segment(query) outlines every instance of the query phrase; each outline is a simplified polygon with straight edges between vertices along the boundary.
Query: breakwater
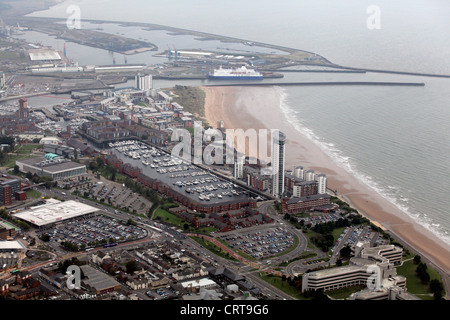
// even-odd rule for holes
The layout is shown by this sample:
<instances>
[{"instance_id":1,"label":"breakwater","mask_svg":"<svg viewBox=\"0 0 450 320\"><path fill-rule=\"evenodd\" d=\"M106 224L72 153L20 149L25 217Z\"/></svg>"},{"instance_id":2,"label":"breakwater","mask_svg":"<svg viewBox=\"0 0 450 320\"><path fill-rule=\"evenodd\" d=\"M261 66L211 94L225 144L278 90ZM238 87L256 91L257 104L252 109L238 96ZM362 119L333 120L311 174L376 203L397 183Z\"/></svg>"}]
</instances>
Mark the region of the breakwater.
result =
<instances>
[{"instance_id":1,"label":"breakwater","mask_svg":"<svg viewBox=\"0 0 450 320\"><path fill-rule=\"evenodd\" d=\"M425 83L413 82L364 82L360 81L354 82L345 81L341 82L275 82L271 83L267 82L261 83L246 83L238 82L230 84L231 83L203 85L207 87L220 86L274 86L272 85L281 86L330 86L343 85L347 86L348 85L353 86L357 85L368 86L425 86Z\"/></svg>"}]
</instances>

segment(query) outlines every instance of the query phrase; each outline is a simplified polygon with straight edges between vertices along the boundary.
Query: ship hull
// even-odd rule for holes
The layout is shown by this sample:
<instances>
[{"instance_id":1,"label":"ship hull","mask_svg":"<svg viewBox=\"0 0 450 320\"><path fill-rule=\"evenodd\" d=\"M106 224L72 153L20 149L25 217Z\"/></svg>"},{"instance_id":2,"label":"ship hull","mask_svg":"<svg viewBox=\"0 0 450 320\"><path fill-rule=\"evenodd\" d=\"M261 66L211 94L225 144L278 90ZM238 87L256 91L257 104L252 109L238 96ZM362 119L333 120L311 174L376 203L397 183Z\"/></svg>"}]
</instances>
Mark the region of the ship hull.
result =
<instances>
[{"instance_id":1,"label":"ship hull","mask_svg":"<svg viewBox=\"0 0 450 320\"><path fill-rule=\"evenodd\" d=\"M208 75L208 78L212 79L225 80L263 80L263 76L220 76Z\"/></svg>"}]
</instances>

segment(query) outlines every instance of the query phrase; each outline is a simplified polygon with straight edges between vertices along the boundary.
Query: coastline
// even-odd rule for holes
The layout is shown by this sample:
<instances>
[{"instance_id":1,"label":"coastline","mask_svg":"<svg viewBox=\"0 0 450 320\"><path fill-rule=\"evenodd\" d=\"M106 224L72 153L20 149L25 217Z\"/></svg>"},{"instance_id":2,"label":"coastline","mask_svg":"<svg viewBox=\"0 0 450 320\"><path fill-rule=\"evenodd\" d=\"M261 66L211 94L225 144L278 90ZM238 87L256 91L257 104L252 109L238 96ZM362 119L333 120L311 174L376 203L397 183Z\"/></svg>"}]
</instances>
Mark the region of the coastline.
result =
<instances>
[{"instance_id":1,"label":"coastline","mask_svg":"<svg viewBox=\"0 0 450 320\"><path fill-rule=\"evenodd\" d=\"M339 195L364 216L385 228L395 238L420 255L431 262L447 275L450 273L450 245L444 242L436 235L420 224L382 196L359 180L344 169L340 167L313 142L294 128L285 117L280 108L280 96L276 87L202 87L206 95L205 100L205 115L209 124L216 128L218 120L223 120L225 128L230 129L280 129L287 135L286 156L286 168L291 169L299 165L327 175L329 189L337 189Z\"/></svg>"}]
</instances>

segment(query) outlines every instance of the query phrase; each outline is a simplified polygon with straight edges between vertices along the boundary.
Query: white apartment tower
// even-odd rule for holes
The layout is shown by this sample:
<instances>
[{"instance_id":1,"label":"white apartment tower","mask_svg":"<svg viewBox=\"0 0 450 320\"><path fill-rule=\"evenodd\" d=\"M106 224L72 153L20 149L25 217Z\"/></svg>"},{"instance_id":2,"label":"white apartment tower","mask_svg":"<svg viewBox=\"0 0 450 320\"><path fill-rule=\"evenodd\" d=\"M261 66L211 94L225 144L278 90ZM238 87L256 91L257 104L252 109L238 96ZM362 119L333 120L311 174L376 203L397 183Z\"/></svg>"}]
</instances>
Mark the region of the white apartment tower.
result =
<instances>
[{"instance_id":1,"label":"white apartment tower","mask_svg":"<svg viewBox=\"0 0 450 320\"><path fill-rule=\"evenodd\" d=\"M309 169L311 170L307 170L304 175L304 180L308 181L312 181L316 180L316 175L314 171L315 170Z\"/></svg>"},{"instance_id":2,"label":"white apartment tower","mask_svg":"<svg viewBox=\"0 0 450 320\"><path fill-rule=\"evenodd\" d=\"M325 174L321 174L317 175L316 179L318 182L318 193L321 194L326 194L327 192L327 179Z\"/></svg>"},{"instance_id":3,"label":"white apartment tower","mask_svg":"<svg viewBox=\"0 0 450 320\"><path fill-rule=\"evenodd\" d=\"M279 131L273 136L272 155L272 195L274 196L281 197L284 192L285 181L285 146L286 138L285 134Z\"/></svg>"},{"instance_id":4,"label":"white apartment tower","mask_svg":"<svg viewBox=\"0 0 450 320\"><path fill-rule=\"evenodd\" d=\"M135 84L137 89L142 90L146 92L146 95L149 95L152 88L152 76L148 74L142 75L140 73L135 76L135 80L136 84Z\"/></svg>"},{"instance_id":5,"label":"white apartment tower","mask_svg":"<svg viewBox=\"0 0 450 320\"><path fill-rule=\"evenodd\" d=\"M233 176L235 179L239 179L243 178L243 170L245 159L245 155L240 154L240 155L238 154L237 158L234 163L233 168Z\"/></svg>"},{"instance_id":6,"label":"white apartment tower","mask_svg":"<svg viewBox=\"0 0 450 320\"><path fill-rule=\"evenodd\" d=\"M297 178L304 180L304 175L305 171L303 167L301 166L297 166L294 170L294 176Z\"/></svg>"}]
</instances>

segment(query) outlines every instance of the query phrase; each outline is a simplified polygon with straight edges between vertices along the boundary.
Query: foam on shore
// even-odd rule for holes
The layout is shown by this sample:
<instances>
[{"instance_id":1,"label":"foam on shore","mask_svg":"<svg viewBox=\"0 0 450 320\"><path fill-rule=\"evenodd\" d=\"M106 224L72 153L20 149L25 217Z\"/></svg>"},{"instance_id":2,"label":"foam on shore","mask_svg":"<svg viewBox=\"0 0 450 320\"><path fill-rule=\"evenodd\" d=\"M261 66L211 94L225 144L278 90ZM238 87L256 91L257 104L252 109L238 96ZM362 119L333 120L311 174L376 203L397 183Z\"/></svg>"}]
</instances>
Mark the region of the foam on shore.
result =
<instances>
[{"instance_id":1,"label":"foam on shore","mask_svg":"<svg viewBox=\"0 0 450 320\"><path fill-rule=\"evenodd\" d=\"M295 110L289 103L287 90L281 87L275 87L280 98L280 109L286 119L298 132L306 137L318 146L323 152L327 154L334 163L348 172L357 179L372 189L385 199L397 207L397 208L411 217L418 223L426 228L446 243L450 243L450 235L446 232L440 229L440 225L433 222L433 220L425 214L421 215L420 213L414 212L414 209L410 207L408 198L403 196L397 186L383 186L374 178L369 175L363 173L357 169L357 165L341 150L337 148L335 144L324 139L318 136L309 128L304 125L299 116L299 112Z\"/></svg>"}]
</instances>

